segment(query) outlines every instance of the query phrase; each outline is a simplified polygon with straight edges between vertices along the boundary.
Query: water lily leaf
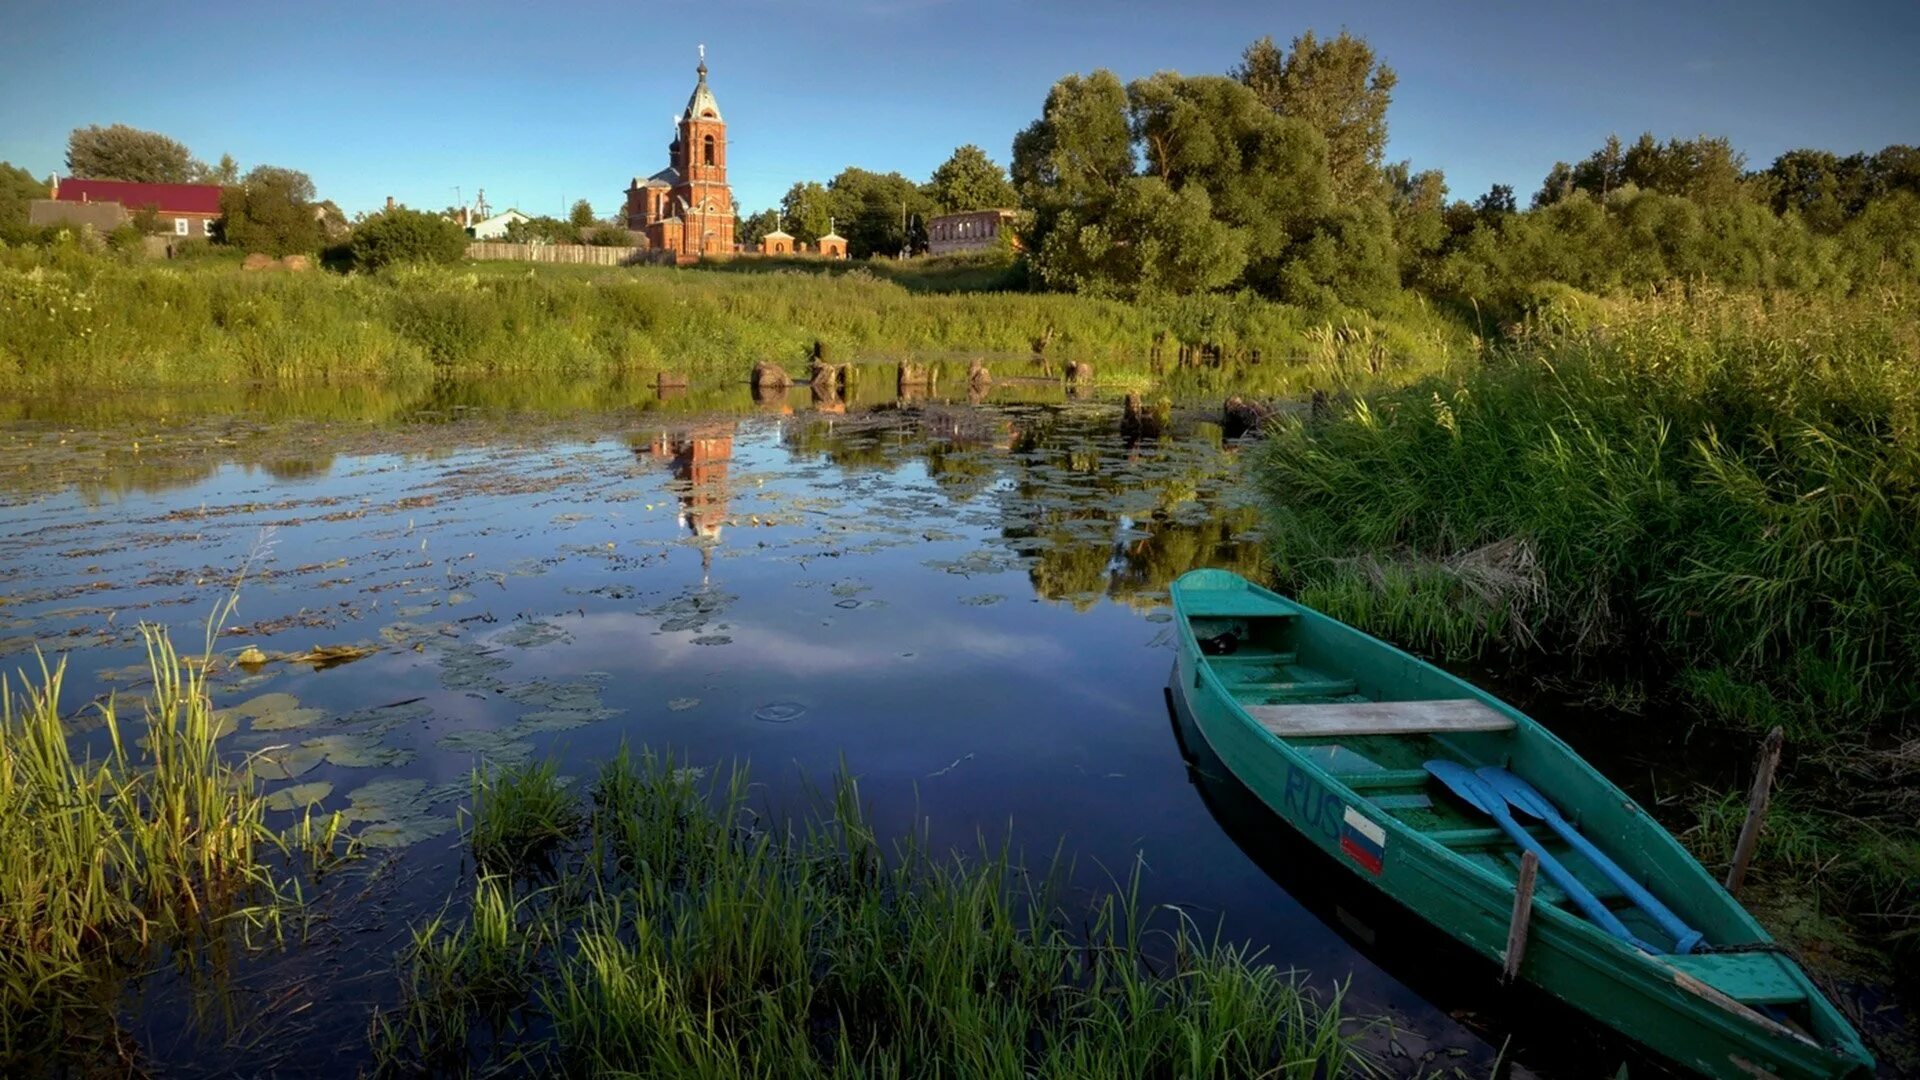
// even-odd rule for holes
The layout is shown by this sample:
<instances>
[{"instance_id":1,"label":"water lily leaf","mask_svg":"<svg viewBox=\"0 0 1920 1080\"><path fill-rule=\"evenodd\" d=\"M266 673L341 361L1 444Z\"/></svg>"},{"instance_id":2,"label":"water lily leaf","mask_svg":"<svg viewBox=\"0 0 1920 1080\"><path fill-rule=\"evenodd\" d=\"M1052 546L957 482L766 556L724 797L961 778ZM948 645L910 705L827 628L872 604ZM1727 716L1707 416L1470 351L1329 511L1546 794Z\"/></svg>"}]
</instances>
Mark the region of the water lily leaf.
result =
<instances>
[{"instance_id":1,"label":"water lily leaf","mask_svg":"<svg viewBox=\"0 0 1920 1080\"><path fill-rule=\"evenodd\" d=\"M440 657L441 682L446 688L454 690L481 690L498 691L505 686L496 676L511 666L510 662L490 654L488 650L471 643L451 644Z\"/></svg>"},{"instance_id":2,"label":"water lily leaf","mask_svg":"<svg viewBox=\"0 0 1920 1080\"><path fill-rule=\"evenodd\" d=\"M377 768L396 767L410 762L415 755L411 749L383 745L372 735L365 733L339 733L302 741L301 748L319 751L328 762L336 766Z\"/></svg>"},{"instance_id":3,"label":"water lily leaf","mask_svg":"<svg viewBox=\"0 0 1920 1080\"><path fill-rule=\"evenodd\" d=\"M257 731L274 731L297 730L313 726L328 715L324 710L302 707L296 697L286 692L274 692L260 695L220 711L222 716L229 719L248 719L250 729Z\"/></svg>"},{"instance_id":4,"label":"water lily leaf","mask_svg":"<svg viewBox=\"0 0 1920 1080\"><path fill-rule=\"evenodd\" d=\"M290 786L271 793L265 798L265 805L268 810L291 811L317 805L333 792L333 783L326 781L315 781Z\"/></svg>"},{"instance_id":5,"label":"water lily leaf","mask_svg":"<svg viewBox=\"0 0 1920 1080\"><path fill-rule=\"evenodd\" d=\"M325 751L319 748L297 745L273 747L260 751L253 759L255 773L262 778L270 780L289 780L302 775L316 767L325 759Z\"/></svg>"},{"instance_id":6,"label":"water lily leaf","mask_svg":"<svg viewBox=\"0 0 1920 1080\"><path fill-rule=\"evenodd\" d=\"M558 626L542 620L531 620L516 623L507 630L495 636L494 640L498 643L520 648L532 648L555 643L565 644L573 640L572 635Z\"/></svg>"},{"instance_id":7,"label":"water lily leaf","mask_svg":"<svg viewBox=\"0 0 1920 1080\"><path fill-rule=\"evenodd\" d=\"M348 794L349 807L341 813L344 821L363 825L356 835L369 847L399 848L446 833L455 826L451 816L432 810L436 798L423 779L390 778L374 781Z\"/></svg>"},{"instance_id":8,"label":"water lily leaf","mask_svg":"<svg viewBox=\"0 0 1920 1080\"><path fill-rule=\"evenodd\" d=\"M547 732L571 730L610 718L619 714L622 710L601 707L589 709L552 709L535 711L522 715L514 725L517 730L523 732Z\"/></svg>"},{"instance_id":9,"label":"water lily leaf","mask_svg":"<svg viewBox=\"0 0 1920 1080\"><path fill-rule=\"evenodd\" d=\"M521 732L513 728L497 729L474 729L452 732L438 739L437 746L445 750L475 755L490 761L506 764L519 764L531 758L532 744L523 739Z\"/></svg>"}]
</instances>

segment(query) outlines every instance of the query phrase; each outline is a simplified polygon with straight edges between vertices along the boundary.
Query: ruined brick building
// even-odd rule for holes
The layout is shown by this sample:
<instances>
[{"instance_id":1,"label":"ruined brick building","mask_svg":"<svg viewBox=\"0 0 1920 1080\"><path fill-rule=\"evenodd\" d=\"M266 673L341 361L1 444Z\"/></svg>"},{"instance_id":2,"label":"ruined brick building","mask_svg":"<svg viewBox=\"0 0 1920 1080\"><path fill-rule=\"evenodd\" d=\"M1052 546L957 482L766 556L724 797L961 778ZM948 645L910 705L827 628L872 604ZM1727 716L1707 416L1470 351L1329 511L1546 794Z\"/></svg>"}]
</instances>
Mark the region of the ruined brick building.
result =
<instances>
[{"instance_id":1,"label":"ruined brick building","mask_svg":"<svg viewBox=\"0 0 1920 1080\"><path fill-rule=\"evenodd\" d=\"M736 208L726 175L726 126L708 82L703 48L698 71L698 82L677 125L675 138L669 147L669 166L644 180L635 177L626 192L625 212L629 230L645 237L647 246L655 251L670 252L683 261L705 254L731 254L734 250Z\"/></svg>"}]
</instances>

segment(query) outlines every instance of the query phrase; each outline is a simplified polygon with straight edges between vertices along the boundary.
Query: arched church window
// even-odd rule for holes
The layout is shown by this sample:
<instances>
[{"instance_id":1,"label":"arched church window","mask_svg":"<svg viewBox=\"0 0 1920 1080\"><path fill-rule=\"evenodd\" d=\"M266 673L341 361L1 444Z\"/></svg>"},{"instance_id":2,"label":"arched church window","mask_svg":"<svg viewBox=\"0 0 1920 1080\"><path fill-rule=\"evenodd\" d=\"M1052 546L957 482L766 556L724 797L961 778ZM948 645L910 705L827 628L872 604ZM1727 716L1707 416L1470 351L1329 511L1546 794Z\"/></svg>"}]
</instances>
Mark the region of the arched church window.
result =
<instances>
[{"instance_id":1,"label":"arched church window","mask_svg":"<svg viewBox=\"0 0 1920 1080\"><path fill-rule=\"evenodd\" d=\"M708 166L715 166L715 138L711 135L704 137L703 146L703 152L704 164Z\"/></svg>"}]
</instances>

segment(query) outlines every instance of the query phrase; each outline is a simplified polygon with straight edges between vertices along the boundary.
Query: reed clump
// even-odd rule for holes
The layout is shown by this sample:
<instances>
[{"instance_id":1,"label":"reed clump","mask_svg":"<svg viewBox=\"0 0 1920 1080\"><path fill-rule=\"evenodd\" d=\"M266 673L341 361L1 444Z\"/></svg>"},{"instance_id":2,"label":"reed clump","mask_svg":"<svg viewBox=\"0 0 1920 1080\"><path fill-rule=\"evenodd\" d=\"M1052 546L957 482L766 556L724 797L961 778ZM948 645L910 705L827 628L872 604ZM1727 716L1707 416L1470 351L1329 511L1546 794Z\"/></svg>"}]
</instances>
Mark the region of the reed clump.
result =
<instances>
[{"instance_id":1,"label":"reed clump","mask_svg":"<svg viewBox=\"0 0 1920 1080\"><path fill-rule=\"evenodd\" d=\"M1823 302L1699 291L1608 303L1604 322L1582 330L1538 326L1443 375L1362 397L1320 419L1284 419L1258 455L1257 472L1272 510L1271 550L1281 585L1412 646L1456 656L1535 648L1630 660L1693 690L1698 701L1738 724L1785 722L1801 740L1909 720L1920 703L1920 389L1910 375L1920 358L1912 296Z\"/></svg>"},{"instance_id":2,"label":"reed clump","mask_svg":"<svg viewBox=\"0 0 1920 1080\"><path fill-rule=\"evenodd\" d=\"M885 844L868 825L853 781L839 778L813 815L774 829L748 811L746 773L738 768L709 782L670 759L623 752L604 766L585 797L587 828L555 880L517 893L509 878L480 877L465 918L444 917L421 928L407 962L402 1003L373 1022L373 1044L383 1072L402 1075L423 1068L488 1071L506 1062L560 1075L936 1076L945 1075L1147 1076L1344 1075L1369 1068L1334 998L1323 1002L1250 952L1201 938L1186 921L1152 932L1131 888L1094 904L1071 935L1050 887L1020 876L1005 849L939 856L913 837Z\"/></svg>"},{"instance_id":3,"label":"reed clump","mask_svg":"<svg viewBox=\"0 0 1920 1080\"><path fill-rule=\"evenodd\" d=\"M1254 470L1269 511L1268 548L1278 585L1315 607L1414 649L1460 661L1500 654L1544 665L1578 662L1690 702L1690 714L1756 732L1782 724L1796 752L1786 781L1797 793L1769 826L1754 873L1772 895L1867 931L1881 953L1912 956L1920 897L1920 839L1911 808L1920 802L1920 771L1900 767L1886 745L1911 746L1920 710L1920 383L1911 376L1920 362L1919 296L1902 291L1846 300L1696 290L1584 304L1577 319L1540 311L1481 357L1402 388L1363 395L1317 419L1283 418L1257 453ZM1725 858L1745 804L1745 792L1708 796L1690 841L1706 863Z\"/></svg>"},{"instance_id":4,"label":"reed clump","mask_svg":"<svg viewBox=\"0 0 1920 1080\"><path fill-rule=\"evenodd\" d=\"M280 841L264 826L265 800L248 763L231 763L220 754L221 722L208 697L203 665L184 665L160 628L143 627L153 683L142 705L144 721L132 726L112 699L95 707L106 750L99 759L75 752L75 739L59 709L64 662L17 688L0 679L0 942L0 1072L24 1071L27 1063L110 1046L120 1039L112 1020L119 986L159 953L190 966L205 948L276 935L293 891L269 867Z\"/></svg>"}]
</instances>

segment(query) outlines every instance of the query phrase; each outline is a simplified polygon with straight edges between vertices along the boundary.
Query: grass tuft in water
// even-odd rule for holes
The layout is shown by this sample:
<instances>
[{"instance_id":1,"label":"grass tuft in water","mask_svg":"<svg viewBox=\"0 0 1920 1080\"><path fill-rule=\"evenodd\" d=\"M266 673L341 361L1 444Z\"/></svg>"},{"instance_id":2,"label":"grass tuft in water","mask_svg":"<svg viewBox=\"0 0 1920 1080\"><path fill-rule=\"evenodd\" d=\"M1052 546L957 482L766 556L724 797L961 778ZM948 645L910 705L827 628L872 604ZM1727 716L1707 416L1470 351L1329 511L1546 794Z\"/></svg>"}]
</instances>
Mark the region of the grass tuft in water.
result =
<instances>
[{"instance_id":1,"label":"grass tuft in water","mask_svg":"<svg viewBox=\"0 0 1920 1080\"><path fill-rule=\"evenodd\" d=\"M66 1052L117 1040L111 1018L119 981L133 977L158 953L191 966L200 947L278 933L287 893L267 862L279 839L263 825L264 799L248 763L232 764L220 754L221 725L207 693L203 664L184 664L160 628L142 627L153 681L138 731L130 730L114 700L96 706L108 747L103 757L77 756L59 708L65 661L17 688L0 679L0 933L0 1073L51 1051Z\"/></svg>"},{"instance_id":2,"label":"grass tuft in water","mask_svg":"<svg viewBox=\"0 0 1920 1080\"><path fill-rule=\"evenodd\" d=\"M1156 927L1138 902L1138 873L1069 919L1055 900L1060 876L1027 877L1003 848L935 854L917 834L884 843L867 822L854 781L841 775L806 817L769 829L746 807L747 772L735 768L712 780L666 756L622 753L605 764L586 796L587 835L563 850L553 883L519 893L509 878L482 876L464 922L443 916L418 930L406 967L404 1001L373 1024L373 1044L383 1072L400 1076L423 1068L485 1072L510 1063L560 1075L719 1075L844 1076L960 1075L1305 1077L1369 1071L1335 993L1323 1001L1251 951L1205 938L1184 918ZM503 803L476 806L476 833Z\"/></svg>"},{"instance_id":3,"label":"grass tuft in water","mask_svg":"<svg viewBox=\"0 0 1920 1080\"><path fill-rule=\"evenodd\" d=\"M474 771L471 790L472 824L467 840L482 871L494 873L532 873L546 866L555 850L576 834L583 819L576 801L567 791L556 764L550 760Z\"/></svg>"}]
</instances>

